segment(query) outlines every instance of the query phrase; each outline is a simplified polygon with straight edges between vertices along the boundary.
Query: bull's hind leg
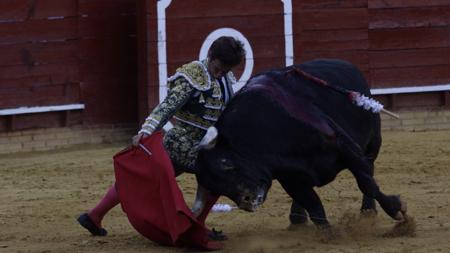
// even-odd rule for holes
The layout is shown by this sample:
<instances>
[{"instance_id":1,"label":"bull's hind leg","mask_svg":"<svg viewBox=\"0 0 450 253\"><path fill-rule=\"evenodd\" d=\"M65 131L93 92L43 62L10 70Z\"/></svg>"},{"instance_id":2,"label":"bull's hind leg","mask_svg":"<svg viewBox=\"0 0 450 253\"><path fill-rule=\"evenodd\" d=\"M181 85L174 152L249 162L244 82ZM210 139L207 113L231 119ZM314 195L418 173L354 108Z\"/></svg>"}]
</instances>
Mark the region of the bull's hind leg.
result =
<instances>
[{"instance_id":1,"label":"bull's hind leg","mask_svg":"<svg viewBox=\"0 0 450 253\"><path fill-rule=\"evenodd\" d=\"M403 220L406 212L406 204L402 202L398 196L388 196L381 192L373 176L373 164L363 155L359 155L362 153L356 152L348 147L344 151L343 156L348 165L349 169L354 176L357 182L359 189L361 190L365 197L375 199L379 203L382 208L388 215L394 219L399 220Z\"/></svg>"},{"instance_id":2,"label":"bull's hind leg","mask_svg":"<svg viewBox=\"0 0 450 253\"><path fill-rule=\"evenodd\" d=\"M399 196L387 195L381 192L373 177L367 173L363 171L361 167L357 168L350 168L350 170L355 177L359 188L363 193L363 194L369 198L374 198L379 203L382 208L388 215L394 219L399 220L403 220L406 212L406 204L400 200Z\"/></svg>"},{"instance_id":3,"label":"bull's hind leg","mask_svg":"<svg viewBox=\"0 0 450 253\"><path fill-rule=\"evenodd\" d=\"M372 214L370 213L376 214L376 206L375 199L366 195L367 194L363 194L362 200L361 211L362 214ZM371 178L372 177L374 176L374 166L373 161L368 161L368 164L369 168L367 168L367 172Z\"/></svg>"},{"instance_id":4,"label":"bull's hind leg","mask_svg":"<svg viewBox=\"0 0 450 253\"><path fill-rule=\"evenodd\" d=\"M382 140L381 137L380 133L378 132L370 141L365 151L365 155L367 159L369 164L368 172L373 178L374 174L374 163L378 155ZM361 213L366 214L376 214L376 204L374 199L370 198L365 195L363 195L361 209ZM379 127L379 119L377 123L378 125L378 129Z\"/></svg>"},{"instance_id":5,"label":"bull's hind leg","mask_svg":"<svg viewBox=\"0 0 450 253\"><path fill-rule=\"evenodd\" d=\"M370 162L366 155L358 144L338 125L329 118L329 122L335 131L336 135L336 143L340 152L340 154L350 170L355 177L359 188L365 196L365 197L375 199L389 216L397 220L403 220L406 212L406 204L402 202L398 196L388 196L381 192L373 176L373 162Z\"/></svg>"}]
</instances>

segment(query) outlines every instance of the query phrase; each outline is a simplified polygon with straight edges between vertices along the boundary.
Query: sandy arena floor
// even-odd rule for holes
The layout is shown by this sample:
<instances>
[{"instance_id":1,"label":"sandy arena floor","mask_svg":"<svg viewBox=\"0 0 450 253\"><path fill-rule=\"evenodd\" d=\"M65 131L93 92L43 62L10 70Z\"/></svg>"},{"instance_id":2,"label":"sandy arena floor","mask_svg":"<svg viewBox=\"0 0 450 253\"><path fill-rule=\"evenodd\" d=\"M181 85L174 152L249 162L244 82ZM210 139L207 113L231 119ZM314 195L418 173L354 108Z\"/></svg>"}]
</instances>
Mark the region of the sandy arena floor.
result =
<instances>
[{"instance_id":1,"label":"sandy arena floor","mask_svg":"<svg viewBox=\"0 0 450 253\"><path fill-rule=\"evenodd\" d=\"M324 242L311 223L294 231L288 230L288 211L291 200L275 182L264 205L256 214L237 211L229 213L214 213L209 216L207 224L220 230L224 230L230 238L221 252L244 252L257 253L282 252L450 252L450 131L434 132L385 132L382 151L376 164L376 178L384 193L399 194L408 204L408 212L416 220L415 236L389 237L382 236L393 228L395 223L381 211L376 218L359 220L359 211L361 195L352 176L346 170L331 184L318 189L330 220L341 236L337 240ZM112 156L121 149L122 145L116 145L85 146L55 152L39 152L0 156L0 252L190 252L194 250L162 247L140 236L130 225L119 207L115 208L104 220L104 226L109 230L109 236L101 238L91 236L74 221L78 215L94 205L113 181ZM178 179L188 202L192 202L195 183L193 175L182 175ZM230 203L224 197L220 202Z\"/></svg>"}]
</instances>

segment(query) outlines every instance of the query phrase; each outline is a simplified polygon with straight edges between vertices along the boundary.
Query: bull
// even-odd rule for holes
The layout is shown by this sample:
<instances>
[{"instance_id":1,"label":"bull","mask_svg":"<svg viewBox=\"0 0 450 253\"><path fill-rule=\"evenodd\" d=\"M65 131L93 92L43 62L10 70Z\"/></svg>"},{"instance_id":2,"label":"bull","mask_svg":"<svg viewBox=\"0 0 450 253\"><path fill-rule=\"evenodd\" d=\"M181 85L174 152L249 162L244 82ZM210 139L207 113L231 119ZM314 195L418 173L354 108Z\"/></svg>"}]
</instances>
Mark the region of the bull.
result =
<instances>
[{"instance_id":1,"label":"bull","mask_svg":"<svg viewBox=\"0 0 450 253\"><path fill-rule=\"evenodd\" d=\"M273 180L277 180L294 201L292 209L301 212L305 210L313 223L322 228L330 226L322 203L314 188L323 186L333 181L340 171L347 169L352 173L363 196L361 210L376 210L375 199L388 215L396 220L403 220L406 216L406 205L397 195L387 195L382 192L374 179L374 163L381 147L380 118L379 114L368 111L350 102L349 98L334 90L342 89L355 91L370 97L370 90L361 72L353 65L344 61L333 59L319 59L292 66L265 72L252 77L236 95L224 111L214 128L209 129L198 156L196 177L200 186L211 193L228 197L241 209L252 212L258 209L265 200ZM201 209L202 197L205 193L200 193L194 205L197 210ZM326 82L330 87L326 87L319 82Z\"/></svg>"}]
</instances>

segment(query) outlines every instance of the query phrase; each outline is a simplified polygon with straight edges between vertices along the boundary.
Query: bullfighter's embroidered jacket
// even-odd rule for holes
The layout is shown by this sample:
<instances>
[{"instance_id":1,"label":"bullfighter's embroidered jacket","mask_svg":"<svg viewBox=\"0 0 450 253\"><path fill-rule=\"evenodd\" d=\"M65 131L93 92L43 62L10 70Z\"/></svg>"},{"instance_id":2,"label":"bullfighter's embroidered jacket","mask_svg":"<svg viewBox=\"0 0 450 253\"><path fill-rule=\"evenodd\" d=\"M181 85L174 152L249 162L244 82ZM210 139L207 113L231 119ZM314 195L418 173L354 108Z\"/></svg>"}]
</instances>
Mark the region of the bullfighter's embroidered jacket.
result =
<instances>
[{"instance_id":1,"label":"bullfighter's embroidered jacket","mask_svg":"<svg viewBox=\"0 0 450 253\"><path fill-rule=\"evenodd\" d=\"M174 126L164 137L164 144L175 166L184 171L191 171L196 159L197 153L193 153L192 148L200 142L206 132L205 130L215 123L228 102L233 95L232 85L237 82L232 73L228 72L224 77L218 80L210 76L207 70L207 60L190 62L177 69L176 73L168 79L168 95L150 114L145 121L140 131L149 134L161 129L172 117L176 119Z\"/></svg>"}]
</instances>

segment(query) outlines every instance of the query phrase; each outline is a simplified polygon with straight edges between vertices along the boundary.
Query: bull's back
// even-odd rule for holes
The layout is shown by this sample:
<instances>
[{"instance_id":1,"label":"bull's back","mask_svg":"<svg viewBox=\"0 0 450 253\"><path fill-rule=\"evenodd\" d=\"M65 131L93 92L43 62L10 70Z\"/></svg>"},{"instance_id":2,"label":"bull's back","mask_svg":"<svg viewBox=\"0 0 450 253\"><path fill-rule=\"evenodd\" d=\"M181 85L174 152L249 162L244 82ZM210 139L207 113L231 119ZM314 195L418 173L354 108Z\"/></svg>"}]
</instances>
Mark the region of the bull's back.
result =
<instances>
[{"instance_id":1,"label":"bull's back","mask_svg":"<svg viewBox=\"0 0 450 253\"><path fill-rule=\"evenodd\" d=\"M323 86L314 81L303 79L299 88L303 85L314 91L313 103L325 114L335 122L343 129L365 149L374 138L379 138L380 124L379 114L375 114L355 105L347 95L338 92L332 89ZM312 61L299 65L300 69L310 74L327 82L330 86L341 87L350 90L356 91L370 97L370 90L364 77L360 71L352 64L341 60L324 59Z\"/></svg>"},{"instance_id":2,"label":"bull's back","mask_svg":"<svg viewBox=\"0 0 450 253\"><path fill-rule=\"evenodd\" d=\"M291 67L262 73L252 78L248 82L227 107L217 125L219 130L235 142L254 143L245 146L256 150L261 148L268 149L261 140L261 136L276 136L277 145L273 145L275 153L282 146L288 150L291 146L298 147L299 143L305 143L308 149L323 145L319 141L321 134L329 135L333 131L327 123L330 119L360 145L365 151L374 138L379 138L379 115L367 111L353 104L347 95L339 93L293 71ZM330 85L356 91L366 95L371 94L368 86L360 71L350 63L338 60L315 60L296 66L305 72L325 81ZM374 146L374 152L378 152L378 147ZM311 128L318 133L310 132Z\"/></svg>"},{"instance_id":3,"label":"bull's back","mask_svg":"<svg viewBox=\"0 0 450 253\"><path fill-rule=\"evenodd\" d=\"M317 60L309 61L296 66L308 73L316 77L318 77L326 81L331 85L345 88L351 90L357 91L366 95L370 95L370 90L366 81L363 75L359 69L354 65L346 61L335 59L319 59ZM315 90L319 91L318 89Z\"/></svg>"}]
</instances>

